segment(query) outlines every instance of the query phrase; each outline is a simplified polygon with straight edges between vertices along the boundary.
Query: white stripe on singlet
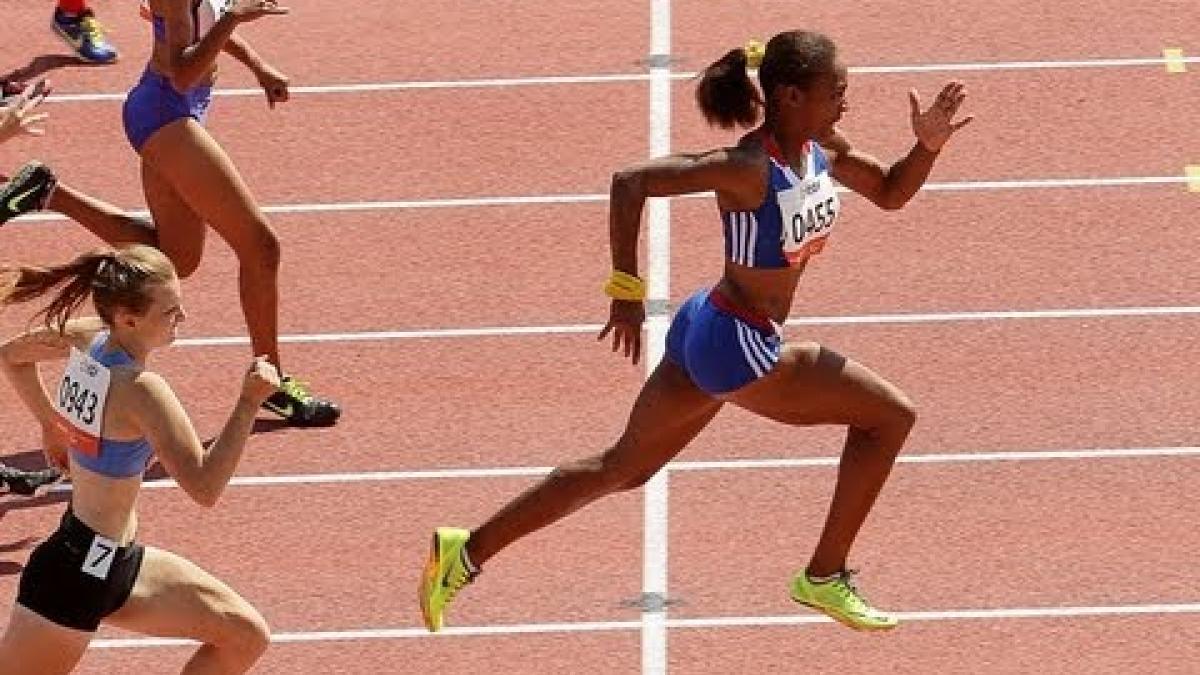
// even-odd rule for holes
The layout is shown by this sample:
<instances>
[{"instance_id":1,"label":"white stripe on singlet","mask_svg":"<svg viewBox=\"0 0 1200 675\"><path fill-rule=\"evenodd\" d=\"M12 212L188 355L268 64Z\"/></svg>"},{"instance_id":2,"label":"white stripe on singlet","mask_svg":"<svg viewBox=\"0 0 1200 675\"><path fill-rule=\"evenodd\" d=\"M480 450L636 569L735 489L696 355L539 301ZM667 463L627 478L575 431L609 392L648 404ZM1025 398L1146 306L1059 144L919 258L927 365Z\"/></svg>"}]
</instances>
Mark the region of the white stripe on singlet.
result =
<instances>
[{"instance_id":1,"label":"white stripe on singlet","mask_svg":"<svg viewBox=\"0 0 1200 675\"><path fill-rule=\"evenodd\" d=\"M747 250L747 265L753 267L755 263L755 254L757 239L757 228L758 226L755 214L752 212L745 212L749 226L749 240Z\"/></svg>"}]
</instances>

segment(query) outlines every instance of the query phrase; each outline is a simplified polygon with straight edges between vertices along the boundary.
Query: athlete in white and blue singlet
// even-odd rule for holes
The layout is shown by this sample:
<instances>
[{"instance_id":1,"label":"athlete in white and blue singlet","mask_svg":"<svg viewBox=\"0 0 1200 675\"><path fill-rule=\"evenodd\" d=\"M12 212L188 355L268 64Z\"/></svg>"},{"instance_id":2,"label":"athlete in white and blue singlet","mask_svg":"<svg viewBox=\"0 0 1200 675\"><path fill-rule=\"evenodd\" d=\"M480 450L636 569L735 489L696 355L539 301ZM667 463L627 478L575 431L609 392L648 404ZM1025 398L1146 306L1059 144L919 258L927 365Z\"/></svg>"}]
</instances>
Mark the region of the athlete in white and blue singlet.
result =
<instances>
[{"instance_id":1,"label":"athlete in white and blue singlet","mask_svg":"<svg viewBox=\"0 0 1200 675\"><path fill-rule=\"evenodd\" d=\"M820 34L792 30L772 37L758 67L761 95L748 76L749 57L759 50L735 49L705 70L696 97L707 120L724 128L754 125L761 109L766 120L735 147L659 159L616 173L611 187L610 232L615 286L636 289L638 234L646 198L715 191L725 231L724 277L711 289L694 294L678 311L668 332L666 357L654 370L635 403L624 433L612 448L592 457L559 466L543 481L508 504L477 529L437 528L419 597L428 628L440 629L446 605L489 558L521 537L552 523L605 494L639 487L685 447L727 403L790 425L846 425L849 432L827 521L812 559L791 579L790 597L857 629L887 629L896 625L896 618L865 603L844 567L852 544L915 420L914 406L898 388L867 368L811 342L784 343L777 327L786 320L803 270L825 247L842 214L833 179L885 209L901 208L923 185L943 144L971 118L953 121L966 95L961 83L946 84L930 109L922 110L915 91L910 94L915 144L905 157L889 167L853 148L835 126L846 109L847 72L831 40ZM610 319L599 337L613 336L613 349L639 360L645 303L613 294ZM782 538L761 545L785 555L789 544Z\"/></svg>"}]
</instances>

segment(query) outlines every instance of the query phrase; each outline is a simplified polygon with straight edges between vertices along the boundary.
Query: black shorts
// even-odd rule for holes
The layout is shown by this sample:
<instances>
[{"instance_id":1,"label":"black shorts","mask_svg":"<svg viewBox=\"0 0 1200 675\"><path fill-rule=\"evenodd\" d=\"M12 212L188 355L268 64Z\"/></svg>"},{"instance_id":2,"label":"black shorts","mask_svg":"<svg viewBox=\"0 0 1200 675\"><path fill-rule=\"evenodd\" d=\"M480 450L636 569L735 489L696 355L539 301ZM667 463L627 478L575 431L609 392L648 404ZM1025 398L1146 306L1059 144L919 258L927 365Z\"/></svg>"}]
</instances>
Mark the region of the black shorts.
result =
<instances>
[{"instance_id":1,"label":"black shorts","mask_svg":"<svg viewBox=\"0 0 1200 675\"><path fill-rule=\"evenodd\" d=\"M115 547L111 541L96 533L78 519L68 510L63 517L59 528L33 551L20 579L17 603L60 626L88 632L96 631L102 620L123 606L133 590L144 556L144 547L134 542L122 547Z\"/></svg>"}]
</instances>

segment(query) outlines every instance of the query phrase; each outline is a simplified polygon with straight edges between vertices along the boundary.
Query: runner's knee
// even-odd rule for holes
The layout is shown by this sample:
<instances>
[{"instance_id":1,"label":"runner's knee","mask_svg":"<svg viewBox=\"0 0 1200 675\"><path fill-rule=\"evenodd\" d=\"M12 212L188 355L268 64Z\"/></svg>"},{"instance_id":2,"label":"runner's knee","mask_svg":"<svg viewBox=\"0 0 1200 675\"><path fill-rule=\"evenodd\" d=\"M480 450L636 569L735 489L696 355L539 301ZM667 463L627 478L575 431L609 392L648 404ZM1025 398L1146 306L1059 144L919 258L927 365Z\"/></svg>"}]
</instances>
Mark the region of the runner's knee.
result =
<instances>
[{"instance_id":1,"label":"runner's knee","mask_svg":"<svg viewBox=\"0 0 1200 675\"><path fill-rule=\"evenodd\" d=\"M242 606L229 609L225 617L225 629L216 645L219 649L235 657L238 662L248 664L256 662L266 651L270 642L270 629L265 619L257 610L245 603L240 603Z\"/></svg>"},{"instance_id":2,"label":"runner's knee","mask_svg":"<svg viewBox=\"0 0 1200 675\"><path fill-rule=\"evenodd\" d=\"M636 461L637 458L643 458L648 454L645 449L631 447L627 438L623 438L614 447L603 456L605 463L609 468L607 472L611 479L613 491L622 491L633 490L641 487L652 478L661 466L648 467L642 462Z\"/></svg>"},{"instance_id":3,"label":"runner's knee","mask_svg":"<svg viewBox=\"0 0 1200 675\"><path fill-rule=\"evenodd\" d=\"M257 225L255 235L249 238L249 250L236 252L243 267L250 265L263 271L274 272L279 268L281 257L281 246L278 236L272 227L264 222Z\"/></svg>"},{"instance_id":4,"label":"runner's knee","mask_svg":"<svg viewBox=\"0 0 1200 675\"><path fill-rule=\"evenodd\" d=\"M171 257L178 279L186 279L193 275L199 267L201 260L201 255L182 256L177 254Z\"/></svg>"},{"instance_id":5,"label":"runner's knee","mask_svg":"<svg viewBox=\"0 0 1200 675\"><path fill-rule=\"evenodd\" d=\"M874 413L869 424L859 426L859 430L885 442L883 447L894 447L898 453L900 444L905 440L917 421L917 412L914 402L905 394L897 390L883 400Z\"/></svg>"}]
</instances>

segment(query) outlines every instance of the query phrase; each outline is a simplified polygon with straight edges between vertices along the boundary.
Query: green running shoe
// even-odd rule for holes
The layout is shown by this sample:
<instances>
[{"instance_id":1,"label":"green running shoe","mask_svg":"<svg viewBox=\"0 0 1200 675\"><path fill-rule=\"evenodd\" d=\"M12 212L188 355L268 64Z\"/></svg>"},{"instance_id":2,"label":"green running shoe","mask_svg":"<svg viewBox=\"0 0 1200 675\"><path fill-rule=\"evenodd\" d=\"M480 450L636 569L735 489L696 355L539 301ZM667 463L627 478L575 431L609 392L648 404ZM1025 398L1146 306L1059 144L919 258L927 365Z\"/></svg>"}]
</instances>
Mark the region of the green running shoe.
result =
<instances>
[{"instance_id":1,"label":"green running shoe","mask_svg":"<svg viewBox=\"0 0 1200 675\"><path fill-rule=\"evenodd\" d=\"M825 614L847 626L859 630L888 630L896 627L899 622L898 618L870 606L857 589L852 578L856 572L847 570L842 572L833 580L819 583L809 580L806 571L802 570L793 577L791 584L791 596L793 600Z\"/></svg>"},{"instance_id":2,"label":"green running shoe","mask_svg":"<svg viewBox=\"0 0 1200 675\"><path fill-rule=\"evenodd\" d=\"M462 553L471 533L465 529L441 527L434 532L429 558L424 571L419 593L420 603L425 625L429 631L434 632L441 630L444 624L444 612L459 590L474 580L477 574L469 571L463 561Z\"/></svg>"},{"instance_id":3,"label":"green running shoe","mask_svg":"<svg viewBox=\"0 0 1200 675\"><path fill-rule=\"evenodd\" d=\"M50 168L38 161L30 161L20 168L8 182L0 186L0 225L18 216L43 208L57 184L57 178Z\"/></svg>"},{"instance_id":4,"label":"green running shoe","mask_svg":"<svg viewBox=\"0 0 1200 675\"><path fill-rule=\"evenodd\" d=\"M325 427L334 425L340 417L341 411L338 405L328 400L313 396L304 382L290 377L282 377L280 389L263 402L262 407L284 418L291 426L302 427Z\"/></svg>"}]
</instances>

